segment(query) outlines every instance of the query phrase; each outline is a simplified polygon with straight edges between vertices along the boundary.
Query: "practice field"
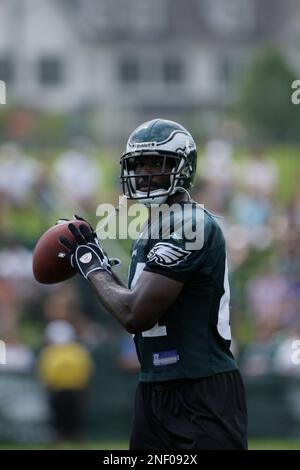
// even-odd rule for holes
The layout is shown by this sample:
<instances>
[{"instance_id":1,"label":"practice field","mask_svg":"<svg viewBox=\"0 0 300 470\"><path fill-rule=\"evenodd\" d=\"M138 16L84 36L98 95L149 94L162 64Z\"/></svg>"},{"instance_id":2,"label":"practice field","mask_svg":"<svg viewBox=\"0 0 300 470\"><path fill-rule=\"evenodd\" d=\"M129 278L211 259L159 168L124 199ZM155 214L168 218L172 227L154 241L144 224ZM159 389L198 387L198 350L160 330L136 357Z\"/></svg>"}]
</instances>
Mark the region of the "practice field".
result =
<instances>
[{"instance_id":1,"label":"practice field","mask_svg":"<svg viewBox=\"0 0 300 470\"><path fill-rule=\"evenodd\" d=\"M104 441L100 442L88 442L83 444L71 443L65 443L48 446L38 445L22 445L8 444L0 443L0 450L78 450L82 449L91 450L128 450L128 443L125 441ZM249 450L300 450L300 440L286 440L282 439L274 440L254 439L249 441Z\"/></svg>"}]
</instances>

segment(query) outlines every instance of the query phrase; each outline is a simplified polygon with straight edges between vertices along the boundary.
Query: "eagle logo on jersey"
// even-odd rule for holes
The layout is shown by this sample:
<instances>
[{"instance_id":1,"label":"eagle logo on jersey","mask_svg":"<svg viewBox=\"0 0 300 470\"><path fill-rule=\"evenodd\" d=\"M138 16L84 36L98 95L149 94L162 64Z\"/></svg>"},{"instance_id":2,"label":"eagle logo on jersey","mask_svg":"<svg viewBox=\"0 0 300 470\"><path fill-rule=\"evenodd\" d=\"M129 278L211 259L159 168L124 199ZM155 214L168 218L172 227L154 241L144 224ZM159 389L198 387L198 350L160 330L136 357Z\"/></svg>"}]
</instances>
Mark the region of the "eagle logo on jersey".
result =
<instances>
[{"instance_id":1,"label":"eagle logo on jersey","mask_svg":"<svg viewBox=\"0 0 300 470\"><path fill-rule=\"evenodd\" d=\"M161 242L156 244L151 250L147 256L148 260L162 266L173 266L177 265L188 257L192 253L189 251L187 251L181 248L168 243Z\"/></svg>"}]
</instances>

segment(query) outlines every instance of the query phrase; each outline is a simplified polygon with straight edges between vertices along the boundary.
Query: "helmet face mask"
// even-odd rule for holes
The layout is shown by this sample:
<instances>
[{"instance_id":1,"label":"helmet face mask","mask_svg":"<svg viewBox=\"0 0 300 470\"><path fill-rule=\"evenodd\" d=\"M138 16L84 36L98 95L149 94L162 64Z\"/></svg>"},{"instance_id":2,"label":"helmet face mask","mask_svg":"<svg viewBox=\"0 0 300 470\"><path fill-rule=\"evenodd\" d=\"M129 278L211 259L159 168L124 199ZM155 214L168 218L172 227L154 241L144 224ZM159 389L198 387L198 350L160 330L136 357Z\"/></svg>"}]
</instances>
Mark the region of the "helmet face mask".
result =
<instances>
[{"instance_id":1,"label":"helmet face mask","mask_svg":"<svg viewBox=\"0 0 300 470\"><path fill-rule=\"evenodd\" d=\"M184 191L191 188L194 175L196 168L196 162L197 158L196 147L192 137L189 132L180 125L174 122L161 119L157 119L143 124L134 131L129 138L127 145L126 151L121 158L121 180L124 195L128 198L138 200L146 205L156 204L160 204L166 201L169 196L181 190ZM149 162L153 161L149 172L139 171L145 160ZM159 180L165 182L162 186L158 186L157 181L157 177L165 177ZM142 192L140 180L143 179L142 188Z\"/></svg>"},{"instance_id":2,"label":"helmet face mask","mask_svg":"<svg viewBox=\"0 0 300 470\"><path fill-rule=\"evenodd\" d=\"M122 159L122 175L124 175L123 186L123 192L128 194L129 199L146 199L150 197L154 197L159 189L159 196L169 196L173 189L172 182L181 172L177 170L181 162L181 157L175 154L169 155L165 153L164 154L143 151L134 155L130 154L126 156L126 153ZM156 163L160 162L155 170L148 174L138 171L138 169L141 165L141 161L145 158L156 158ZM155 177L163 177L161 176L168 177L168 184L158 188L155 182ZM140 190L139 186L139 181L143 179L143 191Z\"/></svg>"}]
</instances>

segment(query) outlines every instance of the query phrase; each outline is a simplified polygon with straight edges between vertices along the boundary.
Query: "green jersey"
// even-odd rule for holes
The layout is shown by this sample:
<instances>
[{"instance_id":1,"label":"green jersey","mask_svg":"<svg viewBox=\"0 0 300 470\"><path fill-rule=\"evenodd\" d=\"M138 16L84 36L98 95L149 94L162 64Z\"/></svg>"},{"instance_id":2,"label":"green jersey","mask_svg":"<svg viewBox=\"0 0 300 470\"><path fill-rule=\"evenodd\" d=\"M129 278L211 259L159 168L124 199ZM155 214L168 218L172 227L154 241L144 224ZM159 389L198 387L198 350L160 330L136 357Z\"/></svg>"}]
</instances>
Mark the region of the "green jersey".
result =
<instances>
[{"instance_id":1,"label":"green jersey","mask_svg":"<svg viewBox=\"0 0 300 470\"><path fill-rule=\"evenodd\" d=\"M153 328L138 334L134 337L138 356L141 366L140 380L145 382L162 381L186 378L197 378L237 369L236 363L230 351L229 289L227 264L224 238L220 227L213 216L198 204L190 202L177 204L179 208L175 214L162 215L148 222L133 245L131 254L132 258L129 273L129 288L133 289L143 270L160 274L183 283L183 287L176 300ZM165 222L168 217L169 227Z\"/></svg>"}]
</instances>

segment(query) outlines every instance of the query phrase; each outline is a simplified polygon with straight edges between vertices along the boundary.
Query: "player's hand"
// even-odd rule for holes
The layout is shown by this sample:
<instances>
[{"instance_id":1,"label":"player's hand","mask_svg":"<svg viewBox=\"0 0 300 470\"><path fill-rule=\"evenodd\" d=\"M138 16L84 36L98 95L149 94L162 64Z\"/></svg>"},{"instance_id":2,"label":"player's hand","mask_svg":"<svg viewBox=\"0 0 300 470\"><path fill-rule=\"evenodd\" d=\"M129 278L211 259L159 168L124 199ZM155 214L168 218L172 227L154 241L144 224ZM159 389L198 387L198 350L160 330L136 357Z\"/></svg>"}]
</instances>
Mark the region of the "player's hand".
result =
<instances>
[{"instance_id":1,"label":"player's hand","mask_svg":"<svg viewBox=\"0 0 300 470\"><path fill-rule=\"evenodd\" d=\"M76 220L85 222L89 225L90 229L93 234L94 238L94 242L99 245L100 244L96 232L88 221L82 217L76 214L74 214L74 219L60 218L56 223L56 225L63 223L68 222L72 223L72 220L76 219ZM107 254L103 251L105 256L108 260L110 266L115 268L119 268L122 263L120 259L118 258L108 258ZM59 256L62 257L64 256Z\"/></svg>"},{"instance_id":2,"label":"player's hand","mask_svg":"<svg viewBox=\"0 0 300 470\"><path fill-rule=\"evenodd\" d=\"M108 259L93 230L82 223L78 229L74 224L70 223L68 227L73 236L73 241L71 242L64 236L59 237L59 242L69 251L66 253L59 253L58 258L67 258L72 266L87 280L90 273L98 270L107 272L111 274L111 267Z\"/></svg>"}]
</instances>

